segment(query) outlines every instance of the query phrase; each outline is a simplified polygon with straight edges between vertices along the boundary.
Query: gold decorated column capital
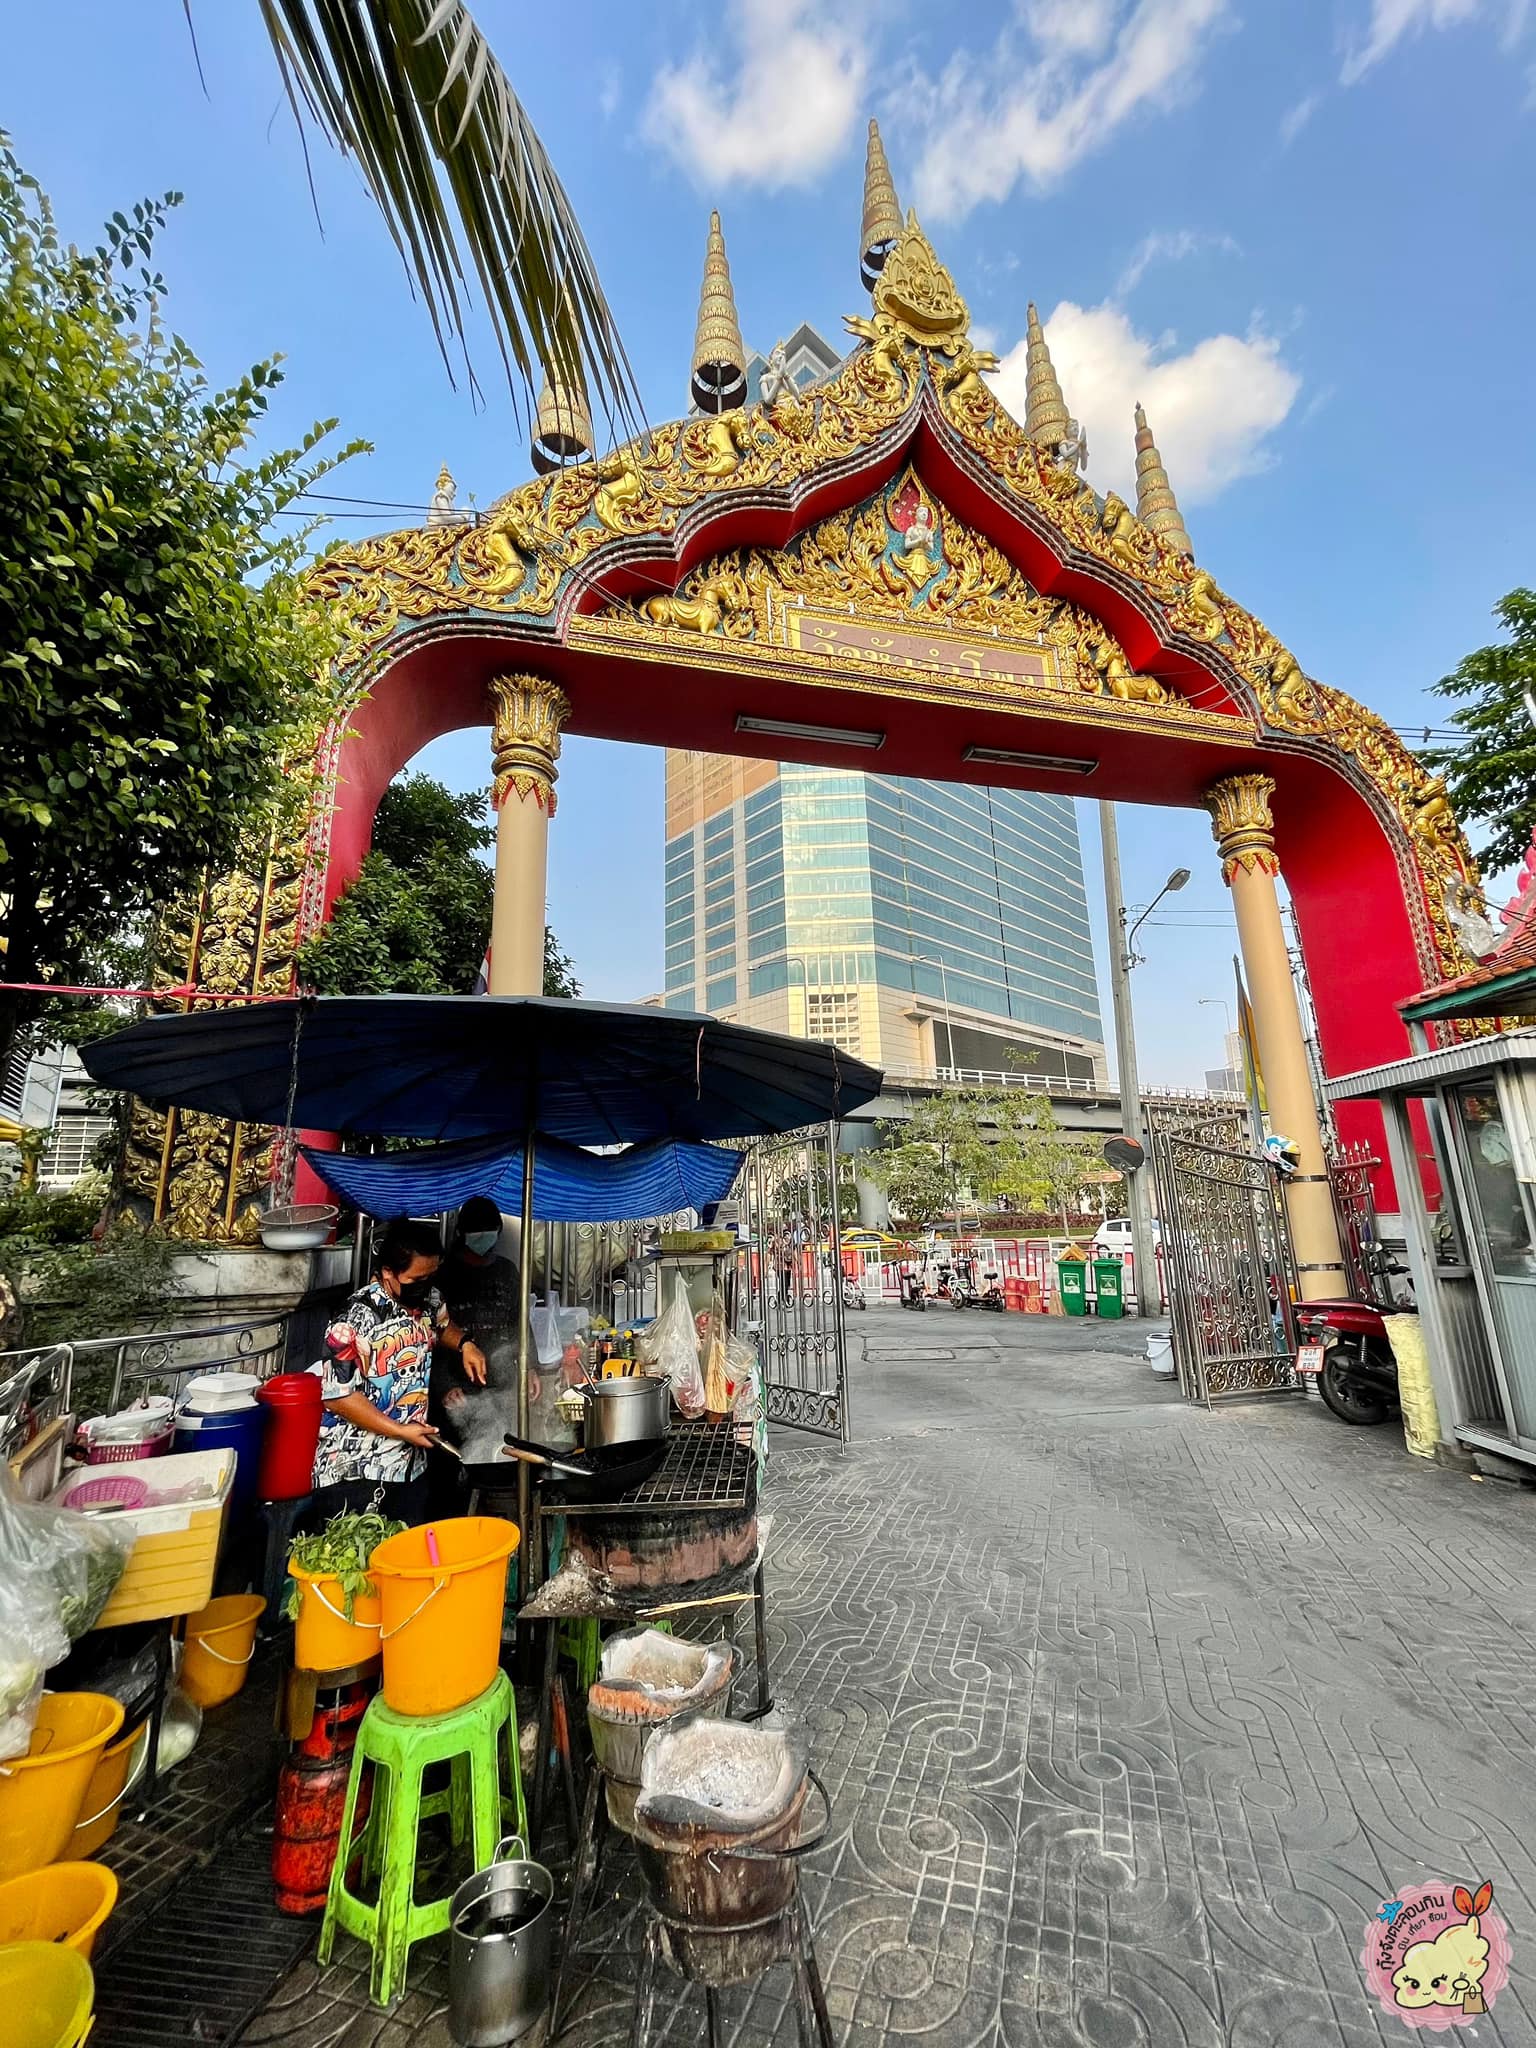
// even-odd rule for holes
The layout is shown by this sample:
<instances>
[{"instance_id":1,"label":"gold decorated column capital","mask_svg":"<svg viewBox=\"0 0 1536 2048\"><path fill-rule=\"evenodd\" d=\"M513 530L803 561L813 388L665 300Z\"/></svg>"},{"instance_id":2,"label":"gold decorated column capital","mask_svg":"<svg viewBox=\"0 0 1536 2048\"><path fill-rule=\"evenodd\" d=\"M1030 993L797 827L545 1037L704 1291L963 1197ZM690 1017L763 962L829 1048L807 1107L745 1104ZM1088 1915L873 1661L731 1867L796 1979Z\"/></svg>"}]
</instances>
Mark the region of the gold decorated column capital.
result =
<instances>
[{"instance_id":1,"label":"gold decorated column capital","mask_svg":"<svg viewBox=\"0 0 1536 2048\"><path fill-rule=\"evenodd\" d=\"M1212 816L1213 831L1222 859L1223 878L1230 888L1237 870L1276 877L1280 871L1274 845L1274 821L1269 802L1276 786L1272 778L1262 773L1230 775L1207 790L1204 801Z\"/></svg>"},{"instance_id":2,"label":"gold decorated column capital","mask_svg":"<svg viewBox=\"0 0 1536 2048\"><path fill-rule=\"evenodd\" d=\"M572 710L565 692L552 682L526 673L494 678L490 686L493 708L493 801L498 811L514 792L524 802L530 797L552 816L556 806L554 788L563 727Z\"/></svg>"}]
</instances>

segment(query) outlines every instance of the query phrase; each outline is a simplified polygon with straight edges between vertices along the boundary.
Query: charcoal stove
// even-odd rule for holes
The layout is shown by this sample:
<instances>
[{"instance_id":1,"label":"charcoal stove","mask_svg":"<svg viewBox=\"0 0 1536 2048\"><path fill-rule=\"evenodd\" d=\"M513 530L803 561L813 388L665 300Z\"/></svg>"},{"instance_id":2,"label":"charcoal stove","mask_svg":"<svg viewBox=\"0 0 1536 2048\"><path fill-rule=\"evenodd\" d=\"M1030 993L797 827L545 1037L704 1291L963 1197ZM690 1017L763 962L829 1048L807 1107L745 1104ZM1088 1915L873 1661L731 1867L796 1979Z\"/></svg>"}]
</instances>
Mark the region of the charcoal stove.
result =
<instances>
[{"instance_id":1,"label":"charcoal stove","mask_svg":"<svg viewBox=\"0 0 1536 2048\"><path fill-rule=\"evenodd\" d=\"M737 1443L734 1423L683 1423L673 1431L663 1465L639 1487L612 1501L541 1504L541 1514L567 1517L567 1547L626 1594L643 1593L648 1599L691 1589L753 1561L758 1547L758 1465L750 1447Z\"/></svg>"}]
</instances>

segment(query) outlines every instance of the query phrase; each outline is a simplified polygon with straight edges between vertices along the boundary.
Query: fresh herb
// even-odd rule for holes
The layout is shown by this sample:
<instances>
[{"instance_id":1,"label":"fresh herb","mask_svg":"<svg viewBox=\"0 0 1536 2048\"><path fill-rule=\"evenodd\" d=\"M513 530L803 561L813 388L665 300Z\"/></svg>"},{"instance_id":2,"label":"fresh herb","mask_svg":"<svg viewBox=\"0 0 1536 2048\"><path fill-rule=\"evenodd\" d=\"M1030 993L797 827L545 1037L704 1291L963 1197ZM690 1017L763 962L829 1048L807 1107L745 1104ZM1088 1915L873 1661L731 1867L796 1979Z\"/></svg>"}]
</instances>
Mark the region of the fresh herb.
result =
<instances>
[{"instance_id":1,"label":"fresh herb","mask_svg":"<svg viewBox=\"0 0 1536 2048\"><path fill-rule=\"evenodd\" d=\"M367 1570L373 1552L384 1540L403 1531L407 1525L374 1512L344 1512L334 1517L321 1530L295 1536L289 1546L288 1564L314 1577L335 1580L341 1588L346 1620L353 1620L356 1596L373 1594L375 1589ZM299 1580L290 1577L283 1604L283 1616L290 1619L297 1617L301 1592Z\"/></svg>"}]
</instances>

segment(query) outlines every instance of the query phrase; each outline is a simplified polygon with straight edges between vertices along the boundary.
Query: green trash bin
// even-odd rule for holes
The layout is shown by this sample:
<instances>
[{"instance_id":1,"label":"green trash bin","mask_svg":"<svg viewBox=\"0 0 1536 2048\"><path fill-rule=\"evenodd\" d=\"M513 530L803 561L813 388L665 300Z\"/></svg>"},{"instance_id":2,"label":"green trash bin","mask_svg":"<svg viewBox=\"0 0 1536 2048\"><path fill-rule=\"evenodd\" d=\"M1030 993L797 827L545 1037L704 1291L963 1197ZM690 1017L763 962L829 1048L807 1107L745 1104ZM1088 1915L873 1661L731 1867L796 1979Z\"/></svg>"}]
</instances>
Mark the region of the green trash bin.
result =
<instances>
[{"instance_id":1,"label":"green trash bin","mask_svg":"<svg viewBox=\"0 0 1536 2048\"><path fill-rule=\"evenodd\" d=\"M1083 1317L1087 1310L1086 1287L1086 1262L1080 1257L1063 1257L1057 1260L1058 1281L1063 1313L1068 1316Z\"/></svg>"},{"instance_id":2,"label":"green trash bin","mask_svg":"<svg viewBox=\"0 0 1536 2048\"><path fill-rule=\"evenodd\" d=\"M1124 1313L1123 1286L1123 1266L1117 1257L1100 1257L1093 1261L1095 1276L1097 1301L1096 1312L1100 1319L1121 1319Z\"/></svg>"}]
</instances>

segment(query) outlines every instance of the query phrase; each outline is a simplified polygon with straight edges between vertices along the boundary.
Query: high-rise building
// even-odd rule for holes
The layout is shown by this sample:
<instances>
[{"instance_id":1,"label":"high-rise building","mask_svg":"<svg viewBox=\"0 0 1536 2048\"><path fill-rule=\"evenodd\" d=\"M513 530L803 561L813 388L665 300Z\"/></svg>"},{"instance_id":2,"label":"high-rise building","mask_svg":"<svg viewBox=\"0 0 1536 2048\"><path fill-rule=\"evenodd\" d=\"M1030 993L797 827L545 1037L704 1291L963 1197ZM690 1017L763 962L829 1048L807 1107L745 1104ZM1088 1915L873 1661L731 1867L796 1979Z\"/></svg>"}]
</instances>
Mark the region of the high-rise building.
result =
<instances>
[{"instance_id":1,"label":"high-rise building","mask_svg":"<svg viewBox=\"0 0 1536 2048\"><path fill-rule=\"evenodd\" d=\"M1104 1052L1076 819L1070 798L668 750L666 761L666 1002L828 1041L893 1071L1011 1070L1021 1061L1039 1075L1102 1079Z\"/></svg>"}]
</instances>

